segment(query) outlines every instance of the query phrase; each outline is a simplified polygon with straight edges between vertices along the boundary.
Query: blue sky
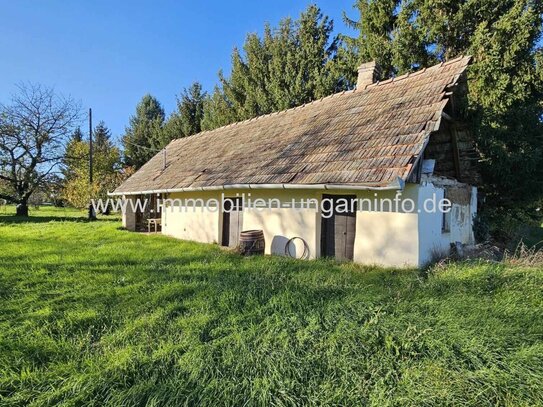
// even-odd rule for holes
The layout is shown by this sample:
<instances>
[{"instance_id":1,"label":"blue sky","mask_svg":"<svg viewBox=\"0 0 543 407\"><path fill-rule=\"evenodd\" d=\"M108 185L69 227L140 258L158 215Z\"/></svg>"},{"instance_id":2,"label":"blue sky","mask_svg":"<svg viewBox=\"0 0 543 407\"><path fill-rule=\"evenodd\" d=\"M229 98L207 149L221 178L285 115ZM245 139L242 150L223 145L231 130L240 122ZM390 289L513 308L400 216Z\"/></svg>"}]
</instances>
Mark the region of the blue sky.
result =
<instances>
[{"instance_id":1,"label":"blue sky","mask_svg":"<svg viewBox=\"0 0 543 407\"><path fill-rule=\"evenodd\" d=\"M311 3L317 3L326 15L334 19L336 31L348 32L342 21L342 12L347 11L351 17L357 16L352 7L354 0L329 0L307 1L299 0L249 1L245 0L213 1L79 1L12 1L0 0L2 22L0 26L0 102L7 102L17 83L28 81L55 87L57 91L81 101L84 108L92 107L95 121L104 120L116 138L121 135L140 98L148 92L158 97L168 114L175 108L175 97L182 89L198 79L209 91L217 81L217 72L221 68L228 72L232 47L241 45L248 32L261 32L265 22L275 25L284 16L296 17Z\"/></svg>"}]
</instances>

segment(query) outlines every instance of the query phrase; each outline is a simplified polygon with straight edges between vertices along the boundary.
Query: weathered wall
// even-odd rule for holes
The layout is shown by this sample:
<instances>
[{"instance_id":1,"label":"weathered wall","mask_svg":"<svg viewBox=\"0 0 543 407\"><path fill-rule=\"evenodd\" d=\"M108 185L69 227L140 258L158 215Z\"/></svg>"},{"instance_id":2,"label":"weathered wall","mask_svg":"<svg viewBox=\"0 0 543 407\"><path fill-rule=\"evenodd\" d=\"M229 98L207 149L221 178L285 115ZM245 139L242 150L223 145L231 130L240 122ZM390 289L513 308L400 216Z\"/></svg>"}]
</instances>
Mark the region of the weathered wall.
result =
<instances>
[{"instance_id":1,"label":"weathered wall","mask_svg":"<svg viewBox=\"0 0 543 407\"><path fill-rule=\"evenodd\" d=\"M412 199L416 206L418 186L414 184L407 184L401 196L402 201L391 204L395 199L398 191L382 191L378 192L368 191L360 191L356 193L358 199L369 200L373 201L371 209L366 206L358 209L354 257L354 261L363 264L372 264L390 267L413 267L418 265L418 252L419 240L417 228L418 218L415 208L411 208L407 205L402 210L402 202L406 199ZM379 206L376 207L376 199Z\"/></svg>"},{"instance_id":2,"label":"weathered wall","mask_svg":"<svg viewBox=\"0 0 543 407\"><path fill-rule=\"evenodd\" d=\"M316 258L319 254L320 222L317 221L318 214L312 209L298 210L287 208L275 208L262 210L250 208L243 208L243 230L260 229L264 231L266 245L265 254L273 254L284 255L287 242L294 237L300 237L306 242L308 251L307 258ZM222 234L222 213L218 211L201 210L201 202L194 202L195 205L184 206L180 212L177 205L171 205L162 213L163 234L182 239L198 241L208 243L220 243ZM271 190L230 190L224 192L224 196L234 198L239 195L245 194L245 199L278 199L280 204L291 203L293 198L295 204L299 204L302 199L313 199L319 196L315 191ZM169 199L187 199L202 200L215 199L219 201L222 199L221 192L211 191L207 192L198 192L170 194ZM290 245L290 254L300 257L304 248L302 243L299 241Z\"/></svg>"},{"instance_id":3,"label":"weathered wall","mask_svg":"<svg viewBox=\"0 0 543 407\"><path fill-rule=\"evenodd\" d=\"M418 198L420 208L426 199L431 199L434 193L438 202L445 197L445 190L448 189L447 198L453 203L450 215L450 227L448 231L442 230L443 222L443 214L440 210L433 213L422 211L419 216L420 258L420 266L427 264L436 257L448 254L452 243L459 242L465 244L474 244L473 227L473 220L477 211L477 188L451 180L435 177L424 180L419 187L419 194Z\"/></svg>"},{"instance_id":4,"label":"weathered wall","mask_svg":"<svg viewBox=\"0 0 543 407\"><path fill-rule=\"evenodd\" d=\"M388 266L418 266L418 240L417 227L418 217L416 213L397 213L387 210L383 212L357 211L354 261L367 264L376 264ZM320 258L321 226L320 214L312 208L297 210L290 208L277 208L269 209L245 208L243 212L243 230L260 229L264 231L267 254L284 255L287 242L294 237L301 237L307 245L307 258ZM177 207L169 207L162 213L163 234L182 239L209 243L220 242L222 219L221 212L202 210L196 201L197 207L186 207L180 212ZM263 190L246 191L238 190L225 191L225 197L235 197L244 193L246 199L250 198L253 202L258 199L277 199L281 204L298 205L303 201L311 199L320 204L323 192L333 195L334 191L290 190ZM396 191L379 192L376 198L375 192L343 190L334 192L338 195L355 195L358 199L379 200L383 198L394 199ZM195 192L187 193L170 194L169 199L199 199L206 200L212 198L221 200L221 192ZM298 241L288 246L292 255L301 256L304 250L303 244ZM408 185L403 196L412 198L416 203L417 185Z\"/></svg>"},{"instance_id":5,"label":"weathered wall","mask_svg":"<svg viewBox=\"0 0 543 407\"><path fill-rule=\"evenodd\" d=\"M460 242L464 244L473 244L475 240L473 232L473 220L477 212L477 188L469 186L466 186L467 198L463 199L459 202L455 202L455 197L451 196L450 198L453 203L453 206L451 214L451 219L450 242Z\"/></svg>"},{"instance_id":6,"label":"weathered wall","mask_svg":"<svg viewBox=\"0 0 543 407\"><path fill-rule=\"evenodd\" d=\"M467 126L461 123L457 123L453 124L443 118L440 126L439 131L432 133L424 153L424 159L435 159L436 163L434 174L438 176L445 176L450 178L454 178L462 182L478 185L481 181L478 164L480 158L475 148L473 137Z\"/></svg>"},{"instance_id":7,"label":"weathered wall","mask_svg":"<svg viewBox=\"0 0 543 407\"><path fill-rule=\"evenodd\" d=\"M413 211L396 211L386 206L381 209L373 207L371 212L367 207L359 208L356 215L356 232L354 254L354 262L398 267L411 266L421 266L428 262L436 252L447 252L451 242L458 241L469 243L473 240L472 219L476 205L475 196L467 205L455 203L451 217L451 231L444 234L442 230L442 212L426 213L422 207L424 200L431 199L434 193L438 202L443 196L445 187L426 182L422 185L408 184L403 192L402 199L411 198L416 205ZM284 255L287 242L294 237L301 237L307 245L307 258L320 258L321 226L320 214L312 208L297 210L290 208L257 209L245 207L243 213L243 230L260 229L264 231L267 254ZM221 243L222 215L218 208L201 210L201 203L198 199L205 201L212 198L221 201L221 191L200 192L170 194L169 199L194 199L193 204L180 211L178 207L167 207L162 214L163 233L177 238L208 243ZM394 200L397 191L384 191L377 193L371 191L289 190L263 190L236 190L224 191L226 197L244 196L254 202L258 199L277 199L280 204L299 205L302 201L313 200L319 205L323 194L354 195L358 198L380 202L384 199ZM292 255L301 256L304 248L300 241L289 246Z\"/></svg>"},{"instance_id":8,"label":"weathered wall","mask_svg":"<svg viewBox=\"0 0 543 407\"><path fill-rule=\"evenodd\" d=\"M426 199L433 199L434 193L437 202L441 201L444 197L444 190L431 184L427 185L420 185L418 189L418 206L421 211L419 214L418 233L419 237L419 267L429 263L434 259L448 255L450 248L450 240L448 234L442 232L443 213L437 210L436 213L430 213L424 210L423 206Z\"/></svg>"}]
</instances>

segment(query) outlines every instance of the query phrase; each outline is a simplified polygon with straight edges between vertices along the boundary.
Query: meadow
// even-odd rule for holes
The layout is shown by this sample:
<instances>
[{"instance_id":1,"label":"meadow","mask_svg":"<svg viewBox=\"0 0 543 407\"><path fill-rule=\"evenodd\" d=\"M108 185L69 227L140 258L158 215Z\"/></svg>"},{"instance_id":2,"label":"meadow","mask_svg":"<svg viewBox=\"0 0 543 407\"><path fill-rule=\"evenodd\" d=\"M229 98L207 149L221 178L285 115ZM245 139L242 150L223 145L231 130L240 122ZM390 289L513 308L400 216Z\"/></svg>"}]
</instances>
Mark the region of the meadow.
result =
<instances>
[{"instance_id":1,"label":"meadow","mask_svg":"<svg viewBox=\"0 0 543 407\"><path fill-rule=\"evenodd\" d=\"M384 269L325 260L300 261L277 257L243 257L215 246L175 240L164 236L133 233L121 230L119 218L108 217L89 224L81 211L65 209L42 208L26 220L15 217L8 211L0 212L0 406L171 406L194 405L299 406L303 405L384 406L543 406L543 269L482 262L455 263L423 271Z\"/></svg>"}]
</instances>

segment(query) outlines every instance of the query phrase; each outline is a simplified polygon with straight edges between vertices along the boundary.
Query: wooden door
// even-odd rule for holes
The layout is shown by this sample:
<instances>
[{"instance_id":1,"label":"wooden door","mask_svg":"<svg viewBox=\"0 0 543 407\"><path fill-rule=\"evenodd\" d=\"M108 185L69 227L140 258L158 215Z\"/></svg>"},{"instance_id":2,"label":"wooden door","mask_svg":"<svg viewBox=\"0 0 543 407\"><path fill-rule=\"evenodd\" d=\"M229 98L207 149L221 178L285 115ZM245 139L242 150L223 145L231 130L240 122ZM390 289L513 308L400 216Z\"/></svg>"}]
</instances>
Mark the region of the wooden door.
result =
<instances>
[{"instance_id":1,"label":"wooden door","mask_svg":"<svg viewBox=\"0 0 543 407\"><path fill-rule=\"evenodd\" d=\"M357 197L353 195L323 195L323 199L328 199L325 203L325 212L332 211L332 216L328 218L322 218L321 242L321 250L322 256L329 257L334 257L339 260L352 260L354 256L354 244L356 232L356 206L351 208L350 202ZM343 212L344 205L339 199L343 199L349 202L349 211ZM337 211L339 202L341 210Z\"/></svg>"},{"instance_id":2,"label":"wooden door","mask_svg":"<svg viewBox=\"0 0 543 407\"><path fill-rule=\"evenodd\" d=\"M224 204L222 230L222 246L235 247L239 245L239 236L242 229L243 217L242 202L241 198L226 198Z\"/></svg>"},{"instance_id":3,"label":"wooden door","mask_svg":"<svg viewBox=\"0 0 543 407\"><path fill-rule=\"evenodd\" d=\"M333 213L331 217L322 217L321 230L321 257L335 257L335 218ZM333 209L333 203L327 200L328 201L323 202L323 213L329 214ZM331 197L328 195L324 195L322 199L328 199Z\"/></svg>"}]
</instances>

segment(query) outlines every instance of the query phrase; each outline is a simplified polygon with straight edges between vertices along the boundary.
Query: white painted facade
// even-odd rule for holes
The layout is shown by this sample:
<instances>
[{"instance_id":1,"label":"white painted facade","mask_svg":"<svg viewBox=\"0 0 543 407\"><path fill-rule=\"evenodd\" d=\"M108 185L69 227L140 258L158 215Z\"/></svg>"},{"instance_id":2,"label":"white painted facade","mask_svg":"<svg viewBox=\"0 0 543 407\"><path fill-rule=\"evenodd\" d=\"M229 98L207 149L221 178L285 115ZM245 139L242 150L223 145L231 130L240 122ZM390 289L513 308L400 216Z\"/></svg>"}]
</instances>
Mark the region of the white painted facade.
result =
<instances>
[{"instance_id":1,"label":"white painted facade","mask_svg":"<svg viewBox=\"0 0 543 407\"><path fill-rule=\"evenodd\" d=\"M388 202L394 200L397 191L323 190L264 189L254 190L202 191L171 193L162 212L162 233L176 238L207 243L220 243L222 234L222 214L219 207L206 208L201 206L208 200L214 200L220 205L223 196L229 198L244 196L246 205L243 210L242 230L262 229L264 233L266 245L265 254L285 255L285 248L290 238L299 237L296 243L289 246L291 255L302 256L304 241L308 251L307 258L315 259L321 256L321 214L313 207L304 209L285 207L293 203L297 206L310 200L319 207L324 194L352 195L378 206L370 209L358 206L356 213L356 227L353 260L358 263L395 267L420 267L428 263L434 255L448 252L451 243L458 242L465 244L473 243L473 218L476 213L476 188L437 179L427 179L418 184L407 184L402 192L399 210L395 211ZM453 203L448 230L443 230L443 213L437 210L432 214L425 210L423 202L434 199L437 203L443 198L445 189L453 186L467 190L468 199ZM256 199L268 200L273 199L273 208L254 209ZM134 223L128 218L134 215L128 212L123 218L123 224L128 227ZM407 198L413 201L415 207L403 206L407 210L402 210L402 204ZM250 208L248 204L249 199L253 202Z\"/></svg>"}]
</instances>

